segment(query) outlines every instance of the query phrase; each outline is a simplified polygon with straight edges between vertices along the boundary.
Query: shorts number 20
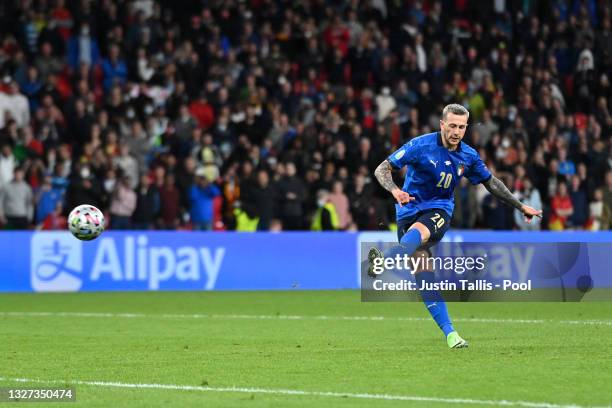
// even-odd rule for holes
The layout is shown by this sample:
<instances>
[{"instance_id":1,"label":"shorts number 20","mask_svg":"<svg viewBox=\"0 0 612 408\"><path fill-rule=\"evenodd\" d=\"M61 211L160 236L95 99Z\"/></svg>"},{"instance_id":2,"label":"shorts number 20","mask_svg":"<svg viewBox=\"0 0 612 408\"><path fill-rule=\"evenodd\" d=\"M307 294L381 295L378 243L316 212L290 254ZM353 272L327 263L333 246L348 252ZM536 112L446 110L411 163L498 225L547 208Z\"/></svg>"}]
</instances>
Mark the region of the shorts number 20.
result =
<instances>
[{"instance_id":1,"label":"shorts number 20","mask_svg":"<svg viewBox=\"0 0 612 408\"><path fill-rule=\"evenodd\" d=\"M445 222L445 219L441 217L442 216L438 213L435 213L431 218L431 219L435 224L437 229L442 228Z\"/></svg>"}]
</instances>

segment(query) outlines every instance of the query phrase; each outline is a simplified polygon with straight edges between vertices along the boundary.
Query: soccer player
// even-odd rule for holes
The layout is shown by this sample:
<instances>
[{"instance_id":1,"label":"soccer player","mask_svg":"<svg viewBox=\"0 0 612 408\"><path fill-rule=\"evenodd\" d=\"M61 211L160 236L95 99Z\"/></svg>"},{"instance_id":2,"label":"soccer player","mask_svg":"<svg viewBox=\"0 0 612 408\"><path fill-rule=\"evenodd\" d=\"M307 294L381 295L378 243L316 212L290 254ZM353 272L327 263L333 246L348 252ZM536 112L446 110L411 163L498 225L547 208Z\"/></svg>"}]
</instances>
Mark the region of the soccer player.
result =
<instances>
[{"instance_id":1,"label":"soccer player","mask_svg":"<svg viewBox=\"0 0 612 408\"><path fill-rule=\"evenodd\" d=\"M427 134L414 138L393 153L376 168L375 176L380 184L391 193L397 202L396 211L398 239L403 252L409 255L423 257L430 254L429 248L442 239L449 226L454 207L454 189L464 175L474 185L482 183L490 193L505 203L521 211L529 223L534 216L541 216L542 211L523 204L517 200L501 181L491 174L479 156L477 151L462 141L468 125L469 111L460 104L450 104L443 109L439 132ZM450 348L466 348L468 344L454 329L444 301L440 293L435 290L422 290L421 296L431 315L445 335ZM415 277L418 287L423 287L423 282L434 283L434 271L415 270ZM392 179L392 168L399 169L408 166L403 187L399 188ZM385 256L377 247L369 250L368 259L372 265L374 259Z\"/></svg>"}]
</instances>

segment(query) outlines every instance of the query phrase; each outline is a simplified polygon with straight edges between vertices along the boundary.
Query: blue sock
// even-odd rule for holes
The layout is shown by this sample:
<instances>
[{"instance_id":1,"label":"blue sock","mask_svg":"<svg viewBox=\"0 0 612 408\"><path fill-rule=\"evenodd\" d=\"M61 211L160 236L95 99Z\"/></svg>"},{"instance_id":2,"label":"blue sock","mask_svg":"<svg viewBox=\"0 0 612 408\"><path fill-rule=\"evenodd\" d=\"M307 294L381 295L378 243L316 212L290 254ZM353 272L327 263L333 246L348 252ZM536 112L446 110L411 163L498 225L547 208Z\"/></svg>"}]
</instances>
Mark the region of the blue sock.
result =
<instances>
[{"instance_id":1,"label":"blue sock","mask_svg":"<svg viewBox=\"0 0 612 408\"><path fill-rule=\"evenodd\" d=\"M411 256L421 244L421 237L420 232L416 229L410 229L403 235L400 241L400 245L392 247L385 251L385 257L389 257L394 258L397 254L402 255L407 254L405 255Z\"/></svg>"},{"instance_id":2,"label":"blue sock","mask_svg":"<svg viewBox=\"0 0 612 408\"><path fill-rule=\"evenodd\" d=\"M421 243L421 236L420 232L416 229L410 229L401 237L400 243L404 250L409 256L413 254L420 245Z\"/></svg>"},{"instance_id":3,"label":"blue sock","mask_svg":"<svg viewBox=\"0 0 612 408\"><path fill-rule=\"evenodd\" d=\"M445 302L440 292L436 290L422 290L420 292L423 300L429 312L440 328L446 336L454 330L452 323L449 316ZM428 271L425 271L415 274L415 279L419 288L423 282L431 283L435 282L435 276L434 272Z\"/></svg>"}]
</instances>

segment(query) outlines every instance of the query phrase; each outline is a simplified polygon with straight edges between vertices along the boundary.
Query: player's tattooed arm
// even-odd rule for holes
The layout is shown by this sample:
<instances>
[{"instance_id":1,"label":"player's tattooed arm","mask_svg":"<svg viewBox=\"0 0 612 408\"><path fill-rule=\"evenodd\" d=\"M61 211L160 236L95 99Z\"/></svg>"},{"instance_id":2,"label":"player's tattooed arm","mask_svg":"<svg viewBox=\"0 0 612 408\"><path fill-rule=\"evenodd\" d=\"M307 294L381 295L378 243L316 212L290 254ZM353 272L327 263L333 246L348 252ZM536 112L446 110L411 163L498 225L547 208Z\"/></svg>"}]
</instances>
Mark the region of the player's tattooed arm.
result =
<instances>
[{"instance_id":1,"label":"player's tattooed arm","mask_svg":"<svg viewBox=\"0 0 612 408\"><path fill-rule=\"evenodd\" d=\"M384 160L375 170L374 174L380 185L388 191L393 192L394 190L399 188L394 182L392 176L392 168L391 164L388 160Z\"/></svg>"},{"instance_id":2,"label":"player's tattooed arm","mask_svg":"<svg viewBox=\"0 0 612 408\"><path fill-rule=\"evenodd\" d=\"M504 184L504 183L494 176L492 176L489 180L483 183L487 190L493 195L505 203L517 209L522 210L523 205L508 189Z\"/></svg>"},{"instance_id":3,"label":"player's tattooed arm","mask_svg":"<svg viewBox=\"0 0 612 408\"><path fill-rule=\"evenodd\" d=\"M374 173L376 178L382 187L391 193L399 205L401 206L415 200L415 197L410 196L409 194L398 187L394 182L392 176L392 168L391 163L387 160L385 160L377 167Z\"/></svg>"}]
</instances>

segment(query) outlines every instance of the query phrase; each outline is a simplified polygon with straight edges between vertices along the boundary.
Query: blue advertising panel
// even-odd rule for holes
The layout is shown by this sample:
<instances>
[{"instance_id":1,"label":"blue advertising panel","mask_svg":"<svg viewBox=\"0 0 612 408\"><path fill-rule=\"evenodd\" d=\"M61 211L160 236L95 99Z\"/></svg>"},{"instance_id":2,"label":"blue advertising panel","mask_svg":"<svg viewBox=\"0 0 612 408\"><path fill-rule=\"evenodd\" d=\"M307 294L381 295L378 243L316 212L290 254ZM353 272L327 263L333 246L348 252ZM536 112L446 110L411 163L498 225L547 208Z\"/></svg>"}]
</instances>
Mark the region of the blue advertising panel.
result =
<instances>
[{"instance_id":1,"label":"blue advertising panel","mask_svg":"<svg viewBox=\"0 0 612 408\"><path fill-rule=\"evenodd\" d=\"M360 287L360 243L365 242L390 242L396 239L395 234L387 232L345 233L224 233L147 231L107 232L94 241L86 242L79 241L66 232L7 232L0 232L0 292L15 292L149 290L272 290L295 289L356 289ZM472 231L451 231L444 239L449 242L499 242L503 243L554 242L587 242L612 243L612 233L539 233ZM591 249L590 258L591 267L609 263L607 246L602 250Z\"/></svg>"},{"instance_id":2,"label":"blue advertising panel","mask_svg":"<svg viewBox=\"0 0 612 408\"><path fill-rule=\"evenodd\" d=\"M95 241L85 242L79 241L66 232L45 232L33 233L21 232L0 234L0 259L3 269L0 279L0 292L48 291L174 290L253 290L357 288L358 282L347 266L356 263L354 234L325 234L297 233L271 234L175 232L107 232Z\"/></svg>"}]
</instances>

